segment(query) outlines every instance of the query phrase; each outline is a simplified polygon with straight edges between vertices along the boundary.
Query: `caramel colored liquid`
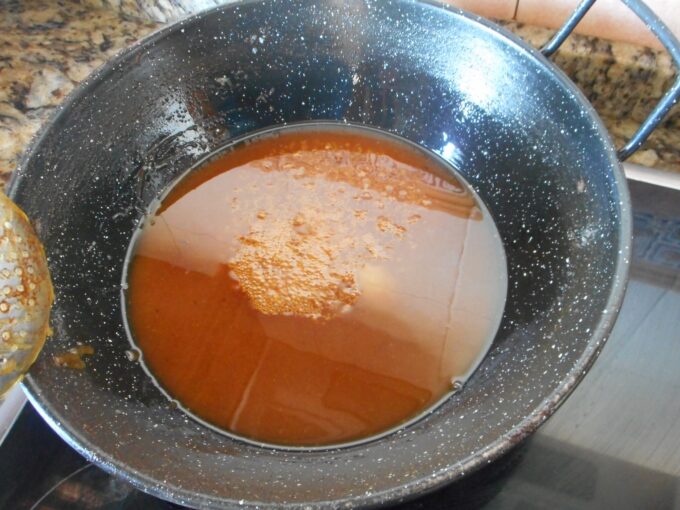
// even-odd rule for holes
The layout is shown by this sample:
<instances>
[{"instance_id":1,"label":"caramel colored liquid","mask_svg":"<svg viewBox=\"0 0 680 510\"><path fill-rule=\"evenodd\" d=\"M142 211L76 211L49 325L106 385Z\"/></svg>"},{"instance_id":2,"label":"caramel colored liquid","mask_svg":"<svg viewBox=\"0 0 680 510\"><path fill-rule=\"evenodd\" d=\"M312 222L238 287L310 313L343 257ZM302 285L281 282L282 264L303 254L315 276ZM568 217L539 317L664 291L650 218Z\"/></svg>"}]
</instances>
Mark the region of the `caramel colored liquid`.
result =
<instances>
[{"instance_id":1,"label":"caramel colored liquid","mask_svg":"<svg viewBox=\"0 0 680 510\"><path fill-rule=\"evenodd\" d=\"M497 329L504 306L507 282L504 253L494 225L482 205L438 160L410 144L365 129L316 126L284 130L252 139L218 155L177 182L137 236L128 270L127 313L134 340L143 353L142 361L164 390L192 414L218 428L260 442L293 446L331 445L366 438L398 426L433 406L451 391L452 380L464 381L483 357Z\"/></svg>"}]
</instances>

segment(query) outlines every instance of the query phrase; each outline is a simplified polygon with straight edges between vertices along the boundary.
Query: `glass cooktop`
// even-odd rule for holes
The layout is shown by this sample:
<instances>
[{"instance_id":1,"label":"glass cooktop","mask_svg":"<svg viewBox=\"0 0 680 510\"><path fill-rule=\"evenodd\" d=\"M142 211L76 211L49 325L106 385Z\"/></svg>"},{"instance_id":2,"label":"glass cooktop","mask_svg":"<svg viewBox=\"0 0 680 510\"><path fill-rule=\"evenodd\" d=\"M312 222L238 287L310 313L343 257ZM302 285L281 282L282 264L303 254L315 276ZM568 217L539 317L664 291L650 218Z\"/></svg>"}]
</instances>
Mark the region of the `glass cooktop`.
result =
<instances>
[{"instance_id":1,"label":"glass cooktop","mask_svg":"<svg viewBox=\"0 0 680 510\"><path fill-rule=\"evenodd\" d=\"M634 255L628 292L612 336L591 371L566 402L536 434L499 461L444 489L396 507L400 510L431 509L556 509L563 510L620 509L659 509L680 510L680 191L631 181L635 232ZM0 448L0 509L17 510L146 510L182 508L147 495L90 464L64 443L27 403Z\"/></svg>"}]
</instances>

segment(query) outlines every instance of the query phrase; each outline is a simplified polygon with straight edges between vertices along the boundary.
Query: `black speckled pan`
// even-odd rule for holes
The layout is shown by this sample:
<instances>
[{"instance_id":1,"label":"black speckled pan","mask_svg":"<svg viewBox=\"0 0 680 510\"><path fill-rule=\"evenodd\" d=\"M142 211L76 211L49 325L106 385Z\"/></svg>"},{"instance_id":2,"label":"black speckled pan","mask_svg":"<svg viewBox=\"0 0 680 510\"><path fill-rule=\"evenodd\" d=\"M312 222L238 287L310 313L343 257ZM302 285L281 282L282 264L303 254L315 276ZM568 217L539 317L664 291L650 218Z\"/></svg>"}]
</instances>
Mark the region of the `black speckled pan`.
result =
<instances>
[{"instance_id":1,"label":"black speckled pan","mask_svg":"<svg viewBox=\"0 0 680 510\"><path fill-rule=\"evenodd\" d=\"M552 413L582 377L606 339L624 292L631 236L630 204L617 154L597 115L576 88L542 55L488 22L437 5L407 1L271 1L232 3L159 31L103 67L72 95L34 143L11 182L10 193L34 221L48 253L57 298L53 313L54 335L24 383L32 401L61 436L92 461L154 495L193 507L218 508L234 506L308 508L372 505L401 500L459 478L500 456L532 431ZM486 359L462 391L425 418L386 437L359 446L323 451L278 451L246 444L211 431L173 408L136 362L129 361L121 308L121 276L127 247L140 216L165 186L200 158L238 136L274 125L319 119L354 122L393 132L437 152L457 167L490 208L505 244L510 279L507 306L499 334ZM95 346L82 371L57 368L51 358L80 342Z\"/></svg>"}]
</instances>

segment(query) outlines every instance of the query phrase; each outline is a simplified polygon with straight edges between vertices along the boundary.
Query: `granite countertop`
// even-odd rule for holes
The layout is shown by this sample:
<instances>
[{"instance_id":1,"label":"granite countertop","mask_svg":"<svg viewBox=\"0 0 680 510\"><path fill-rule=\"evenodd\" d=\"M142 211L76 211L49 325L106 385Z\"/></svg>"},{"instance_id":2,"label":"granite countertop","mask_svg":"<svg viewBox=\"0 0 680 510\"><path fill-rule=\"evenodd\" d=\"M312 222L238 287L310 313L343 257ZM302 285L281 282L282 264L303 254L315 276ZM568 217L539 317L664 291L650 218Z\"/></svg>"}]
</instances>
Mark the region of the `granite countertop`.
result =
<instances>
[{"instance_id":1,"label":"granite countertop","mask_svg":"<svg viewBox=\"0 0 680 510\"><path fill-rule=\"evenodd\" d=\"M159 24L130 17L114 9L95 7L71 0L12 0L0 3L0 182L3 187L15 167L19 157L33 136L52 111L76 85L107 60L122 49L160 26Z\"/></svg>"},{"instance_id":2,"label":"granite countertop","mask_svg":"<svg viewBox=\"0 0 680 510\"><path fill-rule=\"evenodd\" d=\"M76 85L106 60L128 45L164 24L148 20L149 8L141 8L143 0L10 0L0 3L0 186L4 186L23 151L35 133L51 112ZM672 81L673 73L670 58L665 53L624 43L615 43L590 37L573 35L553 59L577 84L594 105L619 145L634 132L639 123ZM631 161L641 164L680 173L680 107L676 107L670 116ZM505 27L539 47L552 34L551 30L503 21Z\"/></svg>"}]
</instances>

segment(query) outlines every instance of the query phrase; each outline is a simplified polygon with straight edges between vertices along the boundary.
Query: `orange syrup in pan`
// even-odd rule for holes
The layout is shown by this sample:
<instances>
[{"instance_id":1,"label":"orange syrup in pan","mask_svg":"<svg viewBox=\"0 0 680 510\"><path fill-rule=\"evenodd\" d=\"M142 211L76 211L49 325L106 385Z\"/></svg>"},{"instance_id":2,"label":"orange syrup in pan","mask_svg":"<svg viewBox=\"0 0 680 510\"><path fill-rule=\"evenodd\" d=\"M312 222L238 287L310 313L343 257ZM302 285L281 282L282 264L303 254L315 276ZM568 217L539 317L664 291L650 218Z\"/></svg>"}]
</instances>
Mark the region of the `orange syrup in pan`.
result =
<instances>
[{"instance_id":1,"label":"orange syrup in pan","mask_svg":"<svg viewBox=\"0 0 680 510\"><path fill-rule=\"evenodd\" d=\"M141 227L131 248L125 306L133 341L142 353L141 360L165 392L193 416L218 429L258 442L295 447L337 445L375 436L418 417L451 394L453 383L463 383L485 355L497 330L505 302L507 281L504 253L496 228L485 207L444 162L414 145L371 129L322 125L314 127L286 128L253 137L222 151L178 180Z\"/></svg>"}]
</instances>

